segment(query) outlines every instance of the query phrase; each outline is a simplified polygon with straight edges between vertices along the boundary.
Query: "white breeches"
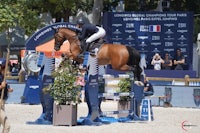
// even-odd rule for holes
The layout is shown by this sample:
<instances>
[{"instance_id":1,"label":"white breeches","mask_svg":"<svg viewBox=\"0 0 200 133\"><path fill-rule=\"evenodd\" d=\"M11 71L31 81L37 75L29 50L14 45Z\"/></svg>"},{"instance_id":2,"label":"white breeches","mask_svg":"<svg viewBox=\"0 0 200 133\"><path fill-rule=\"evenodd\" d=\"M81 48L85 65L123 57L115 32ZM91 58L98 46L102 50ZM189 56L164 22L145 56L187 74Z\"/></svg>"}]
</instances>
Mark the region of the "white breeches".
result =
<instances>
[{"instance_id":1,"label":"white breeches","mask_svg":"<svg viewBox=\"0 0 200 133\"><path fill-rule=\"evenodd\" d=\"M101 27L95 26L99 29L98 32L90 36L86 41L86 43L90 43L100 38L103 38L106 34L105 30Z\"/></svg>"}]
</instances>

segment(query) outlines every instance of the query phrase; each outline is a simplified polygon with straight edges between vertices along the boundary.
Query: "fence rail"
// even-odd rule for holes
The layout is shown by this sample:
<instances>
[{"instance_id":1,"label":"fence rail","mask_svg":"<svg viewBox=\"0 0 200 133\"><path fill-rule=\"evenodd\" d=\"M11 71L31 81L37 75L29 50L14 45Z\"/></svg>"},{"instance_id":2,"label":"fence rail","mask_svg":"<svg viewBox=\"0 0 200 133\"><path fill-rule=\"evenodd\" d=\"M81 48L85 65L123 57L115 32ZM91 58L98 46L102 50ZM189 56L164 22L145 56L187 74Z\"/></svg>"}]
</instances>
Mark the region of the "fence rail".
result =
<instances>
[{"instance_id":1,"label":"fence rail","mask_svg":"<svg viewBox=\"0 0 200 133\"><path fill-rule=\"evenodd\" d=\"M200 78L191 78L187 75L186 74L184 78L169 78L155 77L147 77L147 80L151 81L149 80L156 81L176 81L185 82L185 85L188 86L189 86L189 83L192 82L200 82Z\"/></svg>"}]
</instances>

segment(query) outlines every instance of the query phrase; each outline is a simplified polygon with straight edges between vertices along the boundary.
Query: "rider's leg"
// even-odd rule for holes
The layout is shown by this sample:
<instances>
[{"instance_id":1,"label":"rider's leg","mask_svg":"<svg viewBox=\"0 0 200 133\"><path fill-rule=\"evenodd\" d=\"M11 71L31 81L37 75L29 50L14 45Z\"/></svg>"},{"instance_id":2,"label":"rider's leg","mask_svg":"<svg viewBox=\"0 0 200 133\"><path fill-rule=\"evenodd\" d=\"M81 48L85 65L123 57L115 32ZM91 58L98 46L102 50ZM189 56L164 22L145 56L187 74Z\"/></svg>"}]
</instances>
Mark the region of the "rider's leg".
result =
<instances>
[{"instance_id":1,"label":"rider's leg","mask_svg":"<svg viewBox=\"0 0 200 133\"><path fill-rule=\"evenodd\" d=\"M86 41L87 45L87 49L85 50L88 50L90 46L90 44L94 41L99 40L99 39L104 37L105 35L105 30L103 28L99 27L96 27L99 29L97 33L95 33L89 37Z\"/></svg>"},{"instance_id":2,"label":"rider's leg","mask_svg":"<svg viewBox=\"0 0 200 133\"><path fill-rule=\"evenodd\" d=\"M81 42L81 46L80 44L82 51L84 49L86 44L85 45L85 40L82 40Z\"/></svg>"},{"instance_id":3,"label":"rider's leg","mask_svg":"<svg viewBox=\"0 0 200 133\"><path fill-rule=\"evenodd\" d=\"M83 56L84 52L89 50L90 44L94 41L100 38L103 38L104 37L106 33L104 29L100 27L96 27L99 29L97 33L95 33L89 37L86 41L86 43L83 50L82 54L81 54L78 56Z\"/></svg>"},{"instance_id":4,"label":"rider's leg","mask_svg":"<svg viewBox=\"0 0 200 133\"><path fill-rule=\"evenodd\" d=\"M88 52L89 46L91 44L84 42L86 41L82 41L81 46L82 51L81 54L80 54L77 56L81 58L84 57L84 54L87 50Z\"/></svg>"},{"instance_id":5,"label":"rider's leg","mask_svg":"<svg viewBox=\"0 0 200 133\"><path fill-rule=\"evenodd\" d=\"M98 32L95 33L89 37L86 41L86 43L90 43L96 40L104 37L106 33L104 29L100 27L96 27L99 29Z\"/></svg>"}]
</instances>

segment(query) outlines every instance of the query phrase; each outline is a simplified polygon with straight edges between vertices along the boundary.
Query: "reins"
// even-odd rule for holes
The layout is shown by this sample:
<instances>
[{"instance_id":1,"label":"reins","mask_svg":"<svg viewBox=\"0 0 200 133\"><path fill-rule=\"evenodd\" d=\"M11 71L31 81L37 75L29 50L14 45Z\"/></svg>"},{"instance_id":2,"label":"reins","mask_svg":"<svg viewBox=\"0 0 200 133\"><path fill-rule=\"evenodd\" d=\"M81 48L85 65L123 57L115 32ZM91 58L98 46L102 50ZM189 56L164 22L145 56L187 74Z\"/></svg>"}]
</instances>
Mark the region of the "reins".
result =
<instances>
[{"instance_id":1,"label":"reins","mask_svg":"<svg viewBox=\"0 0 200 133\"><path fill-rule=\"evenodd\" d=\"M56 34L56 36L57 36L63 40L61 41L63 42L59 42L59 46L60 44L61 43L61 44L66 40L68 40L70 44L70 45L74 43L77 44L81 51L80 54L82 51L82 49L80 45L75 42L78 41L80 42L80 40L79 40L77 35L76 34L71 36L68 34L67 38L64 34L66 31L60 31L60 33L64 36L62 36L58 34L59 30L65 30L63 29L59 29ZM72 54L72 52L71 47L70 49L69 49ZM67 27L66 30L68 30Z\"/></svg>"}]
</instances>

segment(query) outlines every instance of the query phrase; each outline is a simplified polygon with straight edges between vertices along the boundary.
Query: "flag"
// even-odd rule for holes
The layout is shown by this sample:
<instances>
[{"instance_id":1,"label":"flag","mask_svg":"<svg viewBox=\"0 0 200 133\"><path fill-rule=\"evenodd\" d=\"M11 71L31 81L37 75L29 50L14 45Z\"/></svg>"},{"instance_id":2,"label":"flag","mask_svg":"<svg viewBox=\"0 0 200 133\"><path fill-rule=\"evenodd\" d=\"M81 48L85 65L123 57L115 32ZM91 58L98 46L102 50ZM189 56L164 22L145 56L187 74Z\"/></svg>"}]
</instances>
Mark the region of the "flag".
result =
<instances>
[{"instance_id":1,"label":"flag","mask_svg":"<svg viewBox=\"0 0 200 133\"><path fill-rule=\"evenodd\" d=\"M161 25L149 25L149 32L161 32Z\"/></svg>"}]
</instances>

